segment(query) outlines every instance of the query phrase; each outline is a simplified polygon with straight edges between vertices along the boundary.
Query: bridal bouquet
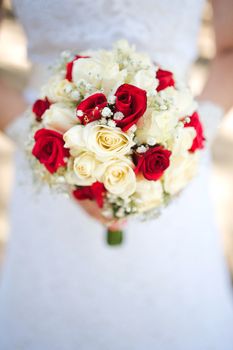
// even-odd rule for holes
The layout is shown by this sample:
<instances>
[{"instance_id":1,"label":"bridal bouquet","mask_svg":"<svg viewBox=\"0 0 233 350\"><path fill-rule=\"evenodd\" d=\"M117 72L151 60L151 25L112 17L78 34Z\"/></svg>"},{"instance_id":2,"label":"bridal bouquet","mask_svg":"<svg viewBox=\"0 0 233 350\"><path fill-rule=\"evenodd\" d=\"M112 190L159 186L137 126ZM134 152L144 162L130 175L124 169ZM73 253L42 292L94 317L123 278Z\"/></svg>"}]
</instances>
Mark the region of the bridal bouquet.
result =
<instances>
[{"instance_id":1,"label":"bridal bouquet","mask_svg":"<svg viewBox=\"0 0 233 350\"><path fill-rule=\"evenodd\" d=\"M188 88L169 71L163 69L153 63L148 55L139 53L125 41L123 40L116 43L111 51L102 50L84 52L80 54L63 53L58 64L53 69L53 75L46 85L42 87L39 99L32 106L32 124L29 145L29 149L33 156L33 171L49 185L60 187L78 200L88 199L96 202L106 218L120 220L130 216L153 217L190 182L198 169L199 155L204 143L203 128L196 110L197 106ZM121 242L122 232L108 232L108 242L113 244Z\"/></svg>"}]
</instances>

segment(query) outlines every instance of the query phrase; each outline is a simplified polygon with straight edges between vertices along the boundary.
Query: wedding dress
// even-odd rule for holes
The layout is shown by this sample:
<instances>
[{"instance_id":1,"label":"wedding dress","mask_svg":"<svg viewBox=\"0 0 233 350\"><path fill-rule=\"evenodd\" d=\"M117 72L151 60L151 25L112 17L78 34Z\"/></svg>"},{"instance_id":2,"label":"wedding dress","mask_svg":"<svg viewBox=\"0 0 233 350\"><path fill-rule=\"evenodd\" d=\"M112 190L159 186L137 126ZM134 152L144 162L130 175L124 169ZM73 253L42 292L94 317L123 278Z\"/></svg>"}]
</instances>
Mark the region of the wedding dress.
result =
<instances>
[{"instance_id":1,"label":"wedding dress","mask_svg":"<svg viewBox=\"0 0 233 350\"><path fill-rule=\"evenodd\" d=\"M9 129L9 134L14 137L17 145L15 173L16 177L11 208L11 234L0 289L0 350L187 350L230 350L233 346L233 309L232 296L222 250L220 235L216 227L209 191L208 160L204 160L198 175L180 197L170 205L158 219L146 222L131 221L128 225L124 244L116 249L105 244L103 227L85 214L77 204L59 194L52 194L46 187L37 194L23 150L29 120L25 117L17 120ZM46 78L46 67L53 62L61 50L75 48L79 51L91 48L110 47L112 42L120 38L125 38L136 45L137 49L149 52L153 59L180 73L185 73L196 54L195 44L203 5L203 0L93 0L42 0L38 1L14 0L14 6L27 34L29 56L34 65L32 76L26 95L29 99L34 97L38 88Z\"/></svg>"}]
</instances>

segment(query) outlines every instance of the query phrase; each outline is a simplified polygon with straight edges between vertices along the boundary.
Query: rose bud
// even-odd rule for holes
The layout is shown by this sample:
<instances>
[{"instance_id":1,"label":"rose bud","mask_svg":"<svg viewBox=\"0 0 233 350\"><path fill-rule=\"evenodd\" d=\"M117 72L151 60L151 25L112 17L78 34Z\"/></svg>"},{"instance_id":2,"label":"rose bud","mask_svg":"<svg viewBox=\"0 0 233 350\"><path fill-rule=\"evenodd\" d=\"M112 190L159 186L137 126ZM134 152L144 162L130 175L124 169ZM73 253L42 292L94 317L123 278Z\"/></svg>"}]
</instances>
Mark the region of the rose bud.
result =
<instances>
[{"instance_id":1,"label":"rose bud","mask_svg":"<svg viewBox=\"0 0 233 350\"><path fill-rule=\"evenodd\" d=\"M106 192L106 190L103 184L102 183L97 181L90 186L86 186L78 188L75 190L73 192L74 197L78 200L83 200L87 199L91 200L95 200L97 204L100 208L102 208L104 203L104 196Z\"/></svg>"},{"instance_id":2,"label":"rose bud","mask_svg":"<svg viewBox=\"0 0 233 350\"><path fill-rule=\"evenodd\" d=\"M50 105L51 105L49 101L46 96L46 98L44 99L40 99L36 100L34 104L33 105L32 110L35 115L36 115L36 119L37 121L41 121L42 119L42 117L46 110L49 109Z\"/></svg>"},{"instance_id":3,"label":"rose bud","mask_svg":"<svg viewBox=\"0 0 233 350\"><path fill-rule=\"evenodd\" d=\"M204 144L205 138L203 134L203 127L198 114L197 112L194 112L192 116L188 118L190 118L190 122L184 124L185 127L192 127L194 128L196 132L196 136L193 141L193 143L189 151L193 153L194 152L198 149L202 149L204 148Z\"/></svg>"},{"instance_id":4,"label":"rose bud","mask_svg":"<svg viewBox=\"0 0 233 350\"><path fill-rule=\"evenodd\" d=\"M89 58L89 56L86 56L76 55L74 59L66 64L66 77L65 77L68 81L72 81L72 75L73 65L75 61L81 58Z\"/></svg>"},{"instance_id":5,"label":"rose bud","mask_svg":"<svg viewBox=\"0 0 233 350\"><path fill-rule=\"evenodd\" d=\"M159 81L159 84L157 88L156 89L158 92L170 86L174 86L175 84L174 77L173 79L173 74L169 71L164 70L160 69L158 69L158 71L156 73L156 77Z\"/></svg>"}]
</instances>

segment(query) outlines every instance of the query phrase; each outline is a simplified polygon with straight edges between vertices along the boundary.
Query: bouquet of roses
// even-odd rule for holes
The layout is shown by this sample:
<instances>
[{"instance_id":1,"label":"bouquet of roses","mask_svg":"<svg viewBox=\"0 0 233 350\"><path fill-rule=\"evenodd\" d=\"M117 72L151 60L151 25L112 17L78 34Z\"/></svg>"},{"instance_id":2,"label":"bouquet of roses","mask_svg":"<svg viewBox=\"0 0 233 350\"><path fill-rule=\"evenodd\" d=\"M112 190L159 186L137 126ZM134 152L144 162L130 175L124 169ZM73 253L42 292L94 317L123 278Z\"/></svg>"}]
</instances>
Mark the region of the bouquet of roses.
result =
<instances>
[{"instance_id":1,"label":"bouquet of roses","mask_svg":"<svg viewBox=\"0 0 233 350\"><path fill-rule=\"evenodd\" d=\"M204 143L203 129L196 110L197 106L188 88L174 76L172 72L162 69L151 61L149 56L138 52L124 40L116 43L111 51L102 50L84 52L78 55L66 52L62 54L58 64L54 67L52 76L46 85L42 87L40 97L32 107L32 124L29 145L33 160L33 171L51 186L58 186L78 200L88 199L95 201L109 220L116 219L121 220L130 216L153 217L190 182L198 169L199 155ZM122 232L108 232L108 243L119 243L122 238Z\"/></svg>"}]
</instances>

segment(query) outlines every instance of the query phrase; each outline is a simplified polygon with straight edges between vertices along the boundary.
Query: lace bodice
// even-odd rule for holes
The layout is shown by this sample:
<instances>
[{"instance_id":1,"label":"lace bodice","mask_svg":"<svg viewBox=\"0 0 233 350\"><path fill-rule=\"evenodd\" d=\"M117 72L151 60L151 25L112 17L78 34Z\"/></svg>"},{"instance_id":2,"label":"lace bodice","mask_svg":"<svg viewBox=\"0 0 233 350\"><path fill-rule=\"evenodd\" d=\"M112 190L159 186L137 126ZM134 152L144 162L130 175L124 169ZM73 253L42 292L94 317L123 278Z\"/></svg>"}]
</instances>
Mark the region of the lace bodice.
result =
<instances>
[{"instance_id":1,"label":"lace bodice","mask_svg":"<svg viewBox=\"0 0 233 350\"><path fill-rule=\"evenodd\" d=\"M81 0L40 0L36 1L24 0L13 0L16 12L25 29L28 41L29 58L34 62L47 64L56 58L59 52L65 49L74 49L81 50L111 47L112 42L120 38L126 38L131 43L135 43L138 49L147 51L156 61L161 62L169 68L177 70L183 73L196 55L196 39L204 0L97 0L93 1Z\"/></svg>"}]
</instances>

